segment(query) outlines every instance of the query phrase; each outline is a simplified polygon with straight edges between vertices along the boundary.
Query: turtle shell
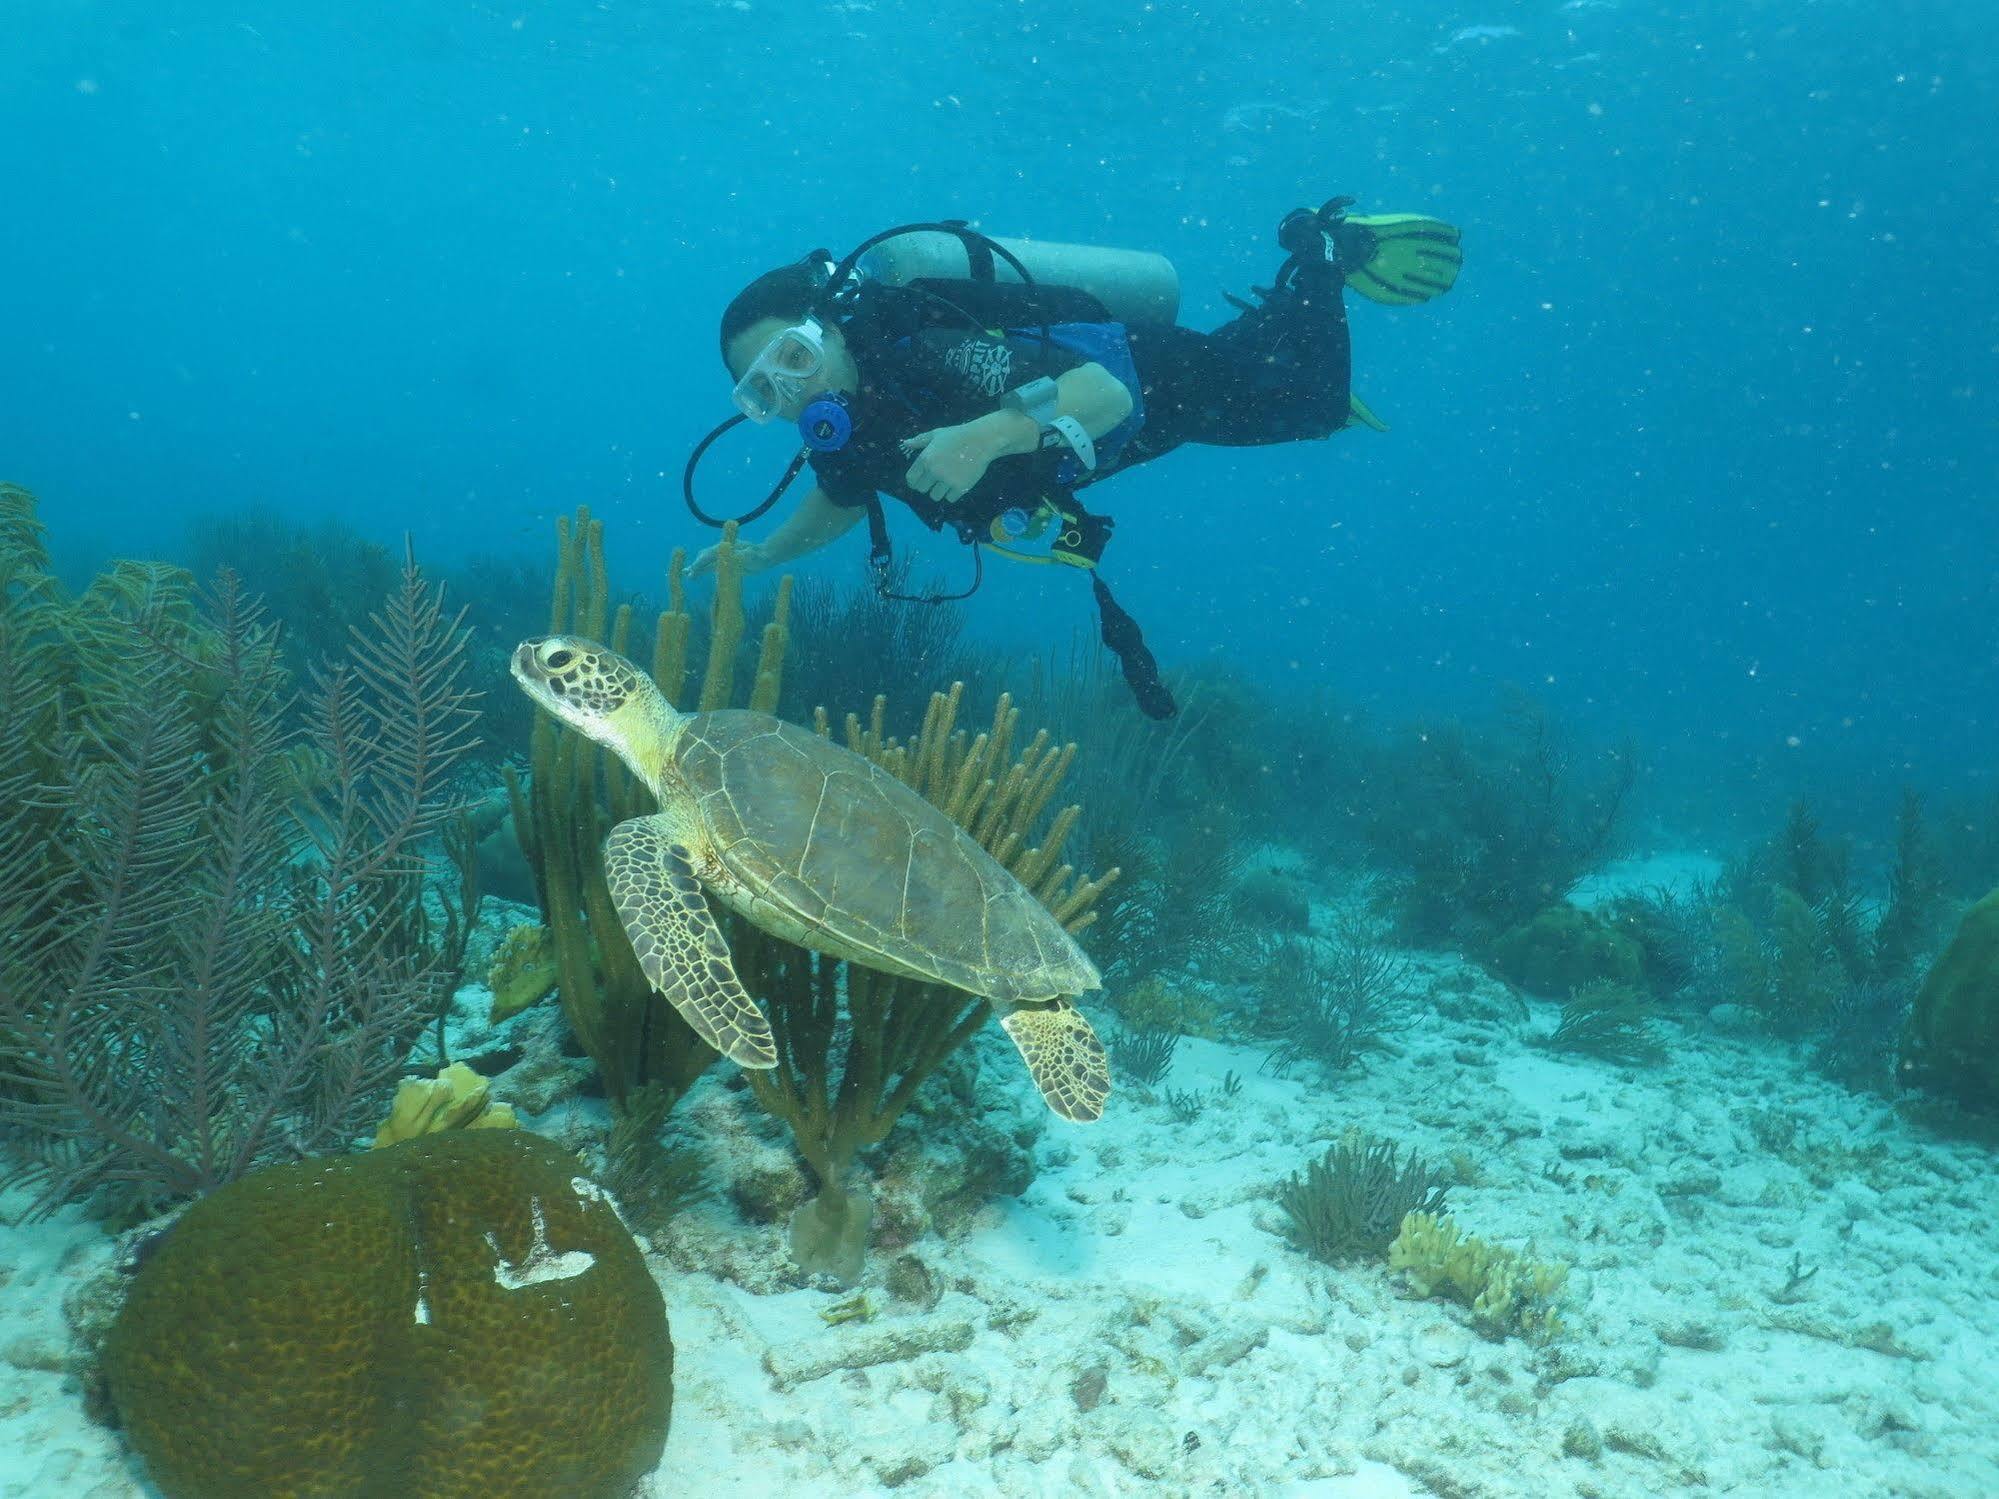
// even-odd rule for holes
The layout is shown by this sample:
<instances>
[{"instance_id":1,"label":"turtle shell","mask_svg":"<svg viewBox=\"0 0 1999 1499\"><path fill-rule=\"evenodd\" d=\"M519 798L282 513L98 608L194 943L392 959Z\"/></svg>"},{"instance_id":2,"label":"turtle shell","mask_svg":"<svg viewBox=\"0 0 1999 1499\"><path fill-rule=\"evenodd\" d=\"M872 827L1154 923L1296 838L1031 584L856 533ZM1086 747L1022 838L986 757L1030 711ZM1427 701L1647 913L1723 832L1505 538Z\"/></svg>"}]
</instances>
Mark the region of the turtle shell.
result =
<instances>
[{"instance_id":1,"label":"turtle shell","mask_svg":"<svg viewBox=\"0 0 1999 1499\"><path fill-rule=\"evenodd\" d=\"M1043 1000L1089 992L1101 984L1095 966L1045 906L937 806L873 762L814 733L761 713L728 710L692 715L672 754L721 866L739 887L730 903L756 925L776 935L883 971L940 982L1000 1001Z\"/></svg>"}]
</instances>

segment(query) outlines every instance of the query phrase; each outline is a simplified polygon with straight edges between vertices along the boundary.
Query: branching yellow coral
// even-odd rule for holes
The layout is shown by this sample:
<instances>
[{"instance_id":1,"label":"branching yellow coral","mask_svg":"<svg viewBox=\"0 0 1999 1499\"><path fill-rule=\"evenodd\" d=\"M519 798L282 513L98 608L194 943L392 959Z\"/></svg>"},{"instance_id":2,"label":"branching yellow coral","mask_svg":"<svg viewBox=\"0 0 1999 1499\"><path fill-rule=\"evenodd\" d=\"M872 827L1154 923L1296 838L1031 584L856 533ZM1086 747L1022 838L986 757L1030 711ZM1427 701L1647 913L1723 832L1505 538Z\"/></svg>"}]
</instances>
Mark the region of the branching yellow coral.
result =
<instances>
[{"instance_id":1,"label":"branching yellow coral","mask_svg":"<svg viewBox=\"0 0 1999 1499\"><path fill-rule=\"evenodd\" d=\"M1561 1332L1561 1320L1554 1304L1567 1280L1568 1265L1538 1261L1460 1232L1450 1219L1427 1213L1409 1213L1389 1251L1390 1267L1404 1272L1418 1296L1440 1295L1470 1307L1475 1326L1494 1339L1516 1333L1533 1341L1546 1342Z\"/></svg>"},{"instance_id":2,"label":"branching yellow coral","mask_svg":"<svg viewBox=\"0 0 1999 1499\"><path fill-rule=\"evenodd\" d=\"M604 872L602 845L608 828L657 810L655 796L614 754L563 728L551 715L537 713L531 744L531 776L507 775L515 830L535 878L541 911L551 935L561 1006L580 1045L598 1066L612 1108L621 1111L637 1088L656 1083L678 1099L716 1055L671 1008L660 1004L619 921ZM643 665L676 708L737 706L737 653L746 632L734 523L725 528L718 553L705 674L693 679L693 617L686 590L684 551L674 552L667 573L667 606L647 629L634 605L615 602L604 557L602 523L583 509L558 521L558 557L549 633L584 635ZM789 579L781 580L763 633L747 707L773 712L780 692L789 618Z\"/></svg>"},{"instance_id":3,"label":"branching yellow coral","mask_svg":"<svg viewBox=\"0 0 1999 1499\"><path fill-rule=\"evenodd\" d=\"M460 1062L441 1070L434 1079L406 1078L399 1086L389 1114L377 1130L373 1148L381 1148L424 1135L453 1129L514 1128L519 1125L511 1105L491 1102L487 1080Z\"/></svg>"}]
</instances>

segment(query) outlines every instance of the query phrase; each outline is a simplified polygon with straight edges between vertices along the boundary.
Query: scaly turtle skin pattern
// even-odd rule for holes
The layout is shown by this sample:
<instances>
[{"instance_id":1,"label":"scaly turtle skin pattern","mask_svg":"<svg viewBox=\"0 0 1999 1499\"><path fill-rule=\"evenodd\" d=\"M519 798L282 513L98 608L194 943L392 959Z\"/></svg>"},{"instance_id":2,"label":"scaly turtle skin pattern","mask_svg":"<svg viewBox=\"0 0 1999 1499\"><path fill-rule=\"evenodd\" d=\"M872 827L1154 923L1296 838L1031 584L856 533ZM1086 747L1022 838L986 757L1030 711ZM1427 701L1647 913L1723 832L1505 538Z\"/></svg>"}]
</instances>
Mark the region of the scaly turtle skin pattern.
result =
<instances>
[{"instance_id":1,"label":"scaly turtle skin pattern","mask_svg":"<svg viewBox=\"0 0 1999 1499\"><path fill-rule=\"evenodd\" d=\"M745 1068L772 1068L778 1059L768 1020L741 985L707 897L776 937L886 973L951 986L988 999L1051 1109L1071 1121L1099 1119L1110 1085L1104 1048L1070 998L1100 987L1098 970L1050 912L967 833L912 788L860 755L767 714L735 710L683 714L673 708L648 676L610 649L579 637L552 636L523 642L512 656L511 673L529 695L563 722L615 752L657 796L660 811L618 824L604 846L607 885L648 980L710 1044Z\"/></svg>"}]
</instances>

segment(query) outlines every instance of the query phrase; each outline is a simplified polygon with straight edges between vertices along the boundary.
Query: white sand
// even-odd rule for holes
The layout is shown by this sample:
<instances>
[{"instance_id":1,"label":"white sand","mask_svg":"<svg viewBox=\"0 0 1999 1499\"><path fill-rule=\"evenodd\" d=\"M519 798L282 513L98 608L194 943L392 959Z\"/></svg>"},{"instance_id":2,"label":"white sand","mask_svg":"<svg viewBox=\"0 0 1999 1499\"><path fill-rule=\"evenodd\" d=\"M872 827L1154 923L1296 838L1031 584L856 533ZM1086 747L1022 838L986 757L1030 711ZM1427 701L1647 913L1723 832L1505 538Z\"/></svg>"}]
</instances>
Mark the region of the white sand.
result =
<instances>
[{"instance_id":1,"label":"white sand","mask_svg":"<svg viewBox=\"0 0 1999 1499\"><path fill-rule=\"evenodd\" d=\"M1549 1057L1521 1039L1553 1023L1545 1006L1524 1024L1502 989L1453 957L1418 960L1450 1018L1426 1011L1394 1053L1338 1080L1269 1078L1256 1050L1183 1042L1169 1085L1209 1090L1231 1069L1245 1080L1241 1094L1178 1126L1162 1103L1126 1087L1097 1127L1048 1125L1035 1148L1040 1174L1024 1197L985 1207L958 1241L912 1243L945 1288L934 1311L916 1311L881 1290L889 1253L870 1259L871 1321L830 1330L818 1314L838 1297L805 1288L762 1293L655 1258L677 1345L676 1407L658 1493L992 1495L1170 1494L1640 1496L1685 1491L1766 1495L1999 1496L1999 1251L1988 1150L1932 1137L1810 1073L1778 1046L1676 1029L1671 1063L1637 1070ZM1350 1127L1390 1136L1440 1163L1460 1156L1473 1182L1452 1187L1449 1210L1468 1232L1573 1262L1565 1334L1551 1349L1478 1338L1454 1306L1409 1299L1383 1267L1330 1270L1285 1247L1271 1188ZM104 1243L85 1223L0 1229L0 1497L138 1495L113 1438L85 1421L62 1365L61 1291ZM743 1224L722 1199L698 1208L673 1229L680 1263L692 1252L754 1286L786 1283L782 1229ZM770 1370L843 1349L852 1358L910 1354L777 1387ZM997 1032L981 1039L981 1095L1026 1088ZM697 1121L755 1107L711 1074L682 1107ZM1778 1302L1794 1253L1817 1271L1793 1305ZM1100 1402L1079 1410L1077 1384L1093 1368L1105 1374ZM968 1340L962 1352L912 1352L912 1345Z\"/></svg>"}]
</instances>

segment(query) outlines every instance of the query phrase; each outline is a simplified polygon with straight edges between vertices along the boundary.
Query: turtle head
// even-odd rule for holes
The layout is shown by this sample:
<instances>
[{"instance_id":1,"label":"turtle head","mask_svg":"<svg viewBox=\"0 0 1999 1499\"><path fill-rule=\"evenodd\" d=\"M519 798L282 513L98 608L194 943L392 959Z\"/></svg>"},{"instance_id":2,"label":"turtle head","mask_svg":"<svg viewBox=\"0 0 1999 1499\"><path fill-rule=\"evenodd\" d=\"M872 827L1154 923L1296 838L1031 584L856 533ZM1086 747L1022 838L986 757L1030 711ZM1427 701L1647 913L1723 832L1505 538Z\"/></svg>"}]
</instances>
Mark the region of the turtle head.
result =
<instances>
[{"instance_id":1,"label":"turtle head","mask_svg":"<svg viewBox=\"0 0 1999 1499\"><path fill-rule=\"evenodd\" d=\"M528 695L566 725L613 750L642 778L653 780L669 749L672 732L681 719L654 682L633 663L603 645L580 637L555 635L530 639L517 646L510 663L511 674Z\"/></svg>"}]
</instances>

